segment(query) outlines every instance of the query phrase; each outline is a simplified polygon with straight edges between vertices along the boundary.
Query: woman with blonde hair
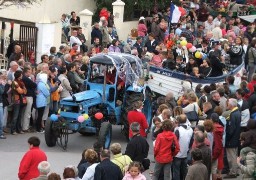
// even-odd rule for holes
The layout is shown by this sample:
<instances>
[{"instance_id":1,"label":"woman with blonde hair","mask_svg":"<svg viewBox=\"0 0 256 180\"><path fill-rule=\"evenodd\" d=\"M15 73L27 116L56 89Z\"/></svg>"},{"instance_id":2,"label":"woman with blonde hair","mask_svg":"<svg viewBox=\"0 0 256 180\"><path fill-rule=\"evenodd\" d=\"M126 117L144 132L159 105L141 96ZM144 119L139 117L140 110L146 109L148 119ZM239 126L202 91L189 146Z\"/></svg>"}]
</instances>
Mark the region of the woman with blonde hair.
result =
<instances>
[{"instance_id":1,"label":"woman with blonde hair","mask_svg":"<svg viewBox=\"0 0 256 180\"><path fill-rule=\"evenodd\" d=\"M82 65L80 69L80 70L84 72L85 80L87 78L89 67L89 63L90 61L89 58L90 60L89 56L83 56L82 59Z\"/></svg>"},{"instance_id":2,"label":"woman with blonde hair","mask_svg":"<svg viewBox=\"0 0 256 180\"><path fill-rule=\"evenodd\" d=\"M87 149L84 154L86 160L89 164L89 166L86 170L84 176L83 174L82 180L92 180L94 179L95 169L98 164L99 164L98 161L98 156L97 152L92 149Z\"/></svg>"}]
</instances>

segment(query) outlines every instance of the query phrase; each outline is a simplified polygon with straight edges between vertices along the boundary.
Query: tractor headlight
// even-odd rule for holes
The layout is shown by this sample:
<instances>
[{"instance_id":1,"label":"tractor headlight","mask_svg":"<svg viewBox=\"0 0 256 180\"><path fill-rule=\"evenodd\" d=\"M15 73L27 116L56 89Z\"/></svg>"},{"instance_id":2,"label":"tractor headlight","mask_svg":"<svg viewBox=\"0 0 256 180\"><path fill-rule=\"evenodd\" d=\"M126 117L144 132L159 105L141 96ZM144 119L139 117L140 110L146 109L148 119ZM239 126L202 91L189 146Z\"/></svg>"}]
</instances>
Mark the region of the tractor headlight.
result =
<instances>
[{"instance_id":1,"label":"tractor headlight","mask_svg":"<svg viewBox=\"0 0 256 180\"><path fill-rule=\"evenodd\" d=\"M82 111L83 111L83 107L80 103L79 105L79 110Z\"/></svg>"}]
</instances>

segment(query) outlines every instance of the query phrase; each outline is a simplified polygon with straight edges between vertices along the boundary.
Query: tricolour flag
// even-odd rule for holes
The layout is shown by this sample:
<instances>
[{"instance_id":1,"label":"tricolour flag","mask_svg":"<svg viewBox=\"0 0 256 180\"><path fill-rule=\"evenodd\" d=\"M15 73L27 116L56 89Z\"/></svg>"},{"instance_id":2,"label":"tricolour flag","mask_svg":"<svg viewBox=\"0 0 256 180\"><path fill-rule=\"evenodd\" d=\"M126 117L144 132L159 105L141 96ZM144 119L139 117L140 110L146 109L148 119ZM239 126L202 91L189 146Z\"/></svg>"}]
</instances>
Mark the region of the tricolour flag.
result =
<instances>
[{"instance_id":1,"label":"tricolour flag","mask_svg":"<svg viewBox=\"0 0 256 180\"><path fill-rule=\"evenodd\" d=\"M178 23L179 19L180 19L181 13L178 6L174 5L171 1L170 12L170 21L168 22L173 23Z\"/></svg>"}]
</instances>

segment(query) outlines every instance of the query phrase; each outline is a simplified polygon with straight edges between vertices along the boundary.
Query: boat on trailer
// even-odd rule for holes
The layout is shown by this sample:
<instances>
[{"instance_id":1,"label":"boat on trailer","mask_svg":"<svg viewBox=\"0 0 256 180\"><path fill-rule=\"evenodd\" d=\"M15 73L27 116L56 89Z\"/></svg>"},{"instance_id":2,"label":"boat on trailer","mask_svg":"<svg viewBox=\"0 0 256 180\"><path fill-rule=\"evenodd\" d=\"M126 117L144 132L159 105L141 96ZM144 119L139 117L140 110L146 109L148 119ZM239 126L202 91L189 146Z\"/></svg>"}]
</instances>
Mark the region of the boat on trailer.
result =
<instances>
[{"instance_id":1,"label":"boat on trailer","mask_svg":"<svg viewBox=\"0 0 256 180\"><path fill-rule=\"evenodd\" d=\"M149 78L147 82L152 91L162 95L165 96L169 91L173 92L175 98L181 95L183 91L182 89L182 85L184 80L188 80L192 81L192 89L195 90L195 88L198 84L202 84L203 86L212 84L213 83L217 84L220 83L224 83L226 78L231 75L235 77L235 85L239 86L240 84L244 69L244 64L242 64L237 67L231 71L226 74L221 75L223 76L213 77L208 77L203 79L195 77L196 76L187 75L181 72L174 71L157 67L154 66L150 66L148 74Z\"/></svg>"}]
</instances>

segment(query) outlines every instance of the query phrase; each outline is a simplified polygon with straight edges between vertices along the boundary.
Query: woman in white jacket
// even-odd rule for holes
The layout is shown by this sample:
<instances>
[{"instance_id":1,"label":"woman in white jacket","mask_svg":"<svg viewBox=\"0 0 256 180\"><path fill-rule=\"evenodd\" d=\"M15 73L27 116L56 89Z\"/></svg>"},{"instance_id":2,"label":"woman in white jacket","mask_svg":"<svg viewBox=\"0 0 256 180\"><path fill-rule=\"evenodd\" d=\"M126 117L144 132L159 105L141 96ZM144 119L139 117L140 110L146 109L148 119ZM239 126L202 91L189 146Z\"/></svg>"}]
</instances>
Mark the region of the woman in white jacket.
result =
<instances>
[{"instance_id":1,"label":"woman in white jacket","mask_svg":"<svg viewBox=\"0 0 256 180\"><path fill-rule=\"evenodd\" d=\"M85 154L85 158L87 162L91 164L87 169L85 173L82 178L82 180L94 180L95 169L96 167L99 163L97 163L98 161L98 156L97 152L92 149L87 149L89 150L86 150Z\"/></svg>"}]
</instances>

